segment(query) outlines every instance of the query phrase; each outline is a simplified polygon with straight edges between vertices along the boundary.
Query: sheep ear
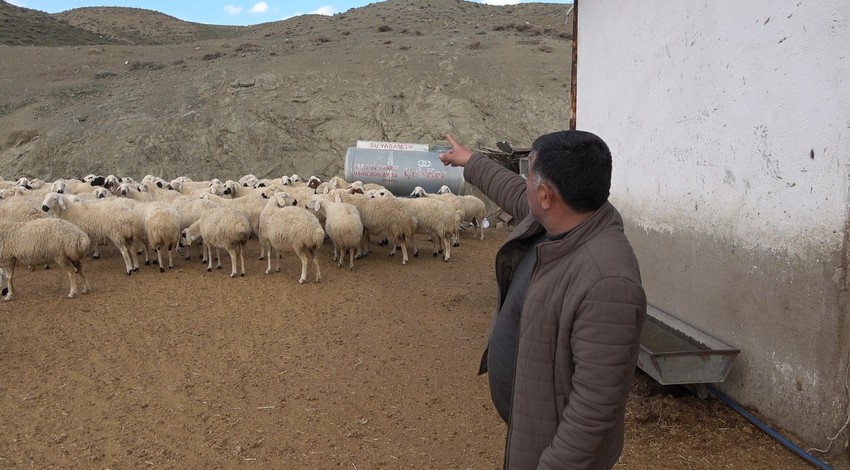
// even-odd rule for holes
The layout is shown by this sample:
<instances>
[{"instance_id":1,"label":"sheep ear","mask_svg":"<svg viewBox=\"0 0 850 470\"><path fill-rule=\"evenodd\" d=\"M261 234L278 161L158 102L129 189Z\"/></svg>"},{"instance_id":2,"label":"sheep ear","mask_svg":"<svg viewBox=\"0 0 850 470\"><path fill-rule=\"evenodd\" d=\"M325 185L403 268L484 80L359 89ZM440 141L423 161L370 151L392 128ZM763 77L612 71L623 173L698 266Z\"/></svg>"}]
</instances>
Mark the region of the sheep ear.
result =
<instances>
[{"instance_id":1,"label":"sheep ear","mask_svg":"<svg viewBox=\"0 0 850 470\"><path fill-rule=\"evenodd\" d=\"M62 196L58 196L57 199L59 205L63 210L66 209L66 208L63 197Z\"/></svg>"}]
</instances>

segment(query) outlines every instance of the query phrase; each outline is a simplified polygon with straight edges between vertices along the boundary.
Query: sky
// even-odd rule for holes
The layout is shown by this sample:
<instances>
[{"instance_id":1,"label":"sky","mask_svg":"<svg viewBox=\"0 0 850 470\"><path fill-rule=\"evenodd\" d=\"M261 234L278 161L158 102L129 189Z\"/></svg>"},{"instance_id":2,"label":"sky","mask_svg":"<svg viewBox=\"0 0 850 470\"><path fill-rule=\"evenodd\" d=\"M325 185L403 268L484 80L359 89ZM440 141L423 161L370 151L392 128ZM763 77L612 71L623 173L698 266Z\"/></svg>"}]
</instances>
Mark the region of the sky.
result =
<instances>
[{"instance_id":1,"label":"sky","mask_svg":"<svg viewBox=\"0 0 850 470\"><path fill-rule=\"evenodd\" d=\"M55 13L81 7L98 6L116 6L142 8L158 11L185 21L218 25L248 25L282 20L304 14L316 14L331 15L344 12L351 9L379 2L364 0L301 0L297 1L287 0L229 0L197 1L173 0L5 0L11 4L50 13ZM471 0L492 5L508 5L528 2L525 0ZM536 0L551 3L572 3L572 0Z\"/></svg>"}]
</instances>

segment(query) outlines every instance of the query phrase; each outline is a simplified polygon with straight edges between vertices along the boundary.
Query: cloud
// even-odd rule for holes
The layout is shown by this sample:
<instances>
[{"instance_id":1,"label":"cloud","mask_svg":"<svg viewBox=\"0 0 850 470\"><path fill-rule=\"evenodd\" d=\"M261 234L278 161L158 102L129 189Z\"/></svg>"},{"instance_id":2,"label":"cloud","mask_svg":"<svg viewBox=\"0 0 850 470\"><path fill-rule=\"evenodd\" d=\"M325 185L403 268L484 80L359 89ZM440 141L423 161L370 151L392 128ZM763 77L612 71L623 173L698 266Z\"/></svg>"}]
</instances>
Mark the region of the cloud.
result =
<instances>
[{"instance_id":1,"label":"cloud","mask_svg":"<svg viewBox=\"0 0 850 470\"><path fill-rule=\"evenodd\" d=\"M334 6L324 6L310 13L303 13L299 11L281 18L281 22L295 17L300 16L307 14L331 16L334 14Z\"/></svg>"},{"instance_id":2,"label":"cloud","mask_svg":"<svg viewBox=\"0 0 850 470\"><path fill-rule=\"evenodd\" d=\"M269 9L269 4L264 1L262 1L257 3L248 11L251 13L259 14L260 13L266 13Z\"/></svg>"},{"instance_id":3,"label":"cloud","mask_svg":"<svg viewBox=\"0 0 850 470\"><path fill-rule=\"evenodd\" d=\"M331 6L323 6L311 13L312 14L331 16L334 14L334 8Z\"/></svg>"},{"instance_id":4,"label":"cloud","mask_svg":"<svg viewBox=\"0 0 850 470\"><path fill-rule=\"evenodd\" d=\"M229 15L234 16L242 12L242 7L240 7L232 5L225 5L224 9Z\"/></svg>"}]
</instances>

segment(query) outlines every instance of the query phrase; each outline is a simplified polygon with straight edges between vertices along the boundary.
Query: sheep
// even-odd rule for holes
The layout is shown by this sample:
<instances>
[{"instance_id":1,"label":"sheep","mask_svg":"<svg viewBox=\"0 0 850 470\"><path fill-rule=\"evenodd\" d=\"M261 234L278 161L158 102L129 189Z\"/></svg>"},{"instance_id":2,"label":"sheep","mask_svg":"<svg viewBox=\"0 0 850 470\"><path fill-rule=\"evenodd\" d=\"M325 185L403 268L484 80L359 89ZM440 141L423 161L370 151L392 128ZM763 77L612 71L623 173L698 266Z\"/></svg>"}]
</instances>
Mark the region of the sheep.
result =
<instances>
[{"instance_id":1,"label":"sheep","mask_svg":"<svg viewBox=\"0 0 850 470\"><path fill-rule=\"evenodd\" d=\"M251 174L246 174L239 179L238 182L239 185L245 187L256 187L257 183L259 180L255 175Z\"/></svg>"},{"instance_id":2,"label":"sheep","mask_svg":"<svg viewBox=\"0 0 850 470\"><path fill-rule=\"evenodd\" d=\"M33 198L26 194L25 195L6 198L0 201L0 221L11 222L21 222L50 216L41 210L41 201Z\"/></svg>"},{"instance_id":3,"label":"sheep","mask_svg":"<svg viewBox=\"0 0 850 470\"><path fill-rule=\"evenodd\" d=\"M131 249L134 237L134 230L136 226L136 219L131 210L122 204L111 204L109 198L87 203L66 198L62 195L51 191L45 197L42 203L42 211L47 212L52 210L55 215L77 225L88 235L92 242L99 243L109 240L119 249L124 260L127 275L138 269L138 261Z\"/></svg>"},{"instance_id":4,"label":"sheep","mask_svg":"<svg viewBox=\"0 0 850 470\"><path fill-rule=\"evenodd\" d=\"M180 241L180 234L183 227L179 211L166 203L156 201L148 202L142 202L123 198L119 200L130 207L138 220L138 227L136 241L141 242L145 255L145 265L151 264L148 257L148 248L154 249L157 253L158 264L161 272L165 271L162 258L162 249L168 250L168 269L174 269L172 250L176 249Z\"/></svg>"},{"instance_id":5,"label":"sheep","mask_svg":"<svg viewBox=\"0 0 850 470\"><path fill-rule=\"evenodd\" d=\"M221 196L225 194L225 188L224 183L217 179L214 179L210 181L201 181L197 182L175 179L170 182L170 188L185 195L200 195L204 193L210 193Z\"/></svg>"},{"instance_id":6,"label":"sheep","mask_svg":"<svg viewBox=\"0 0 850 470\"><path fill-rule=\"evenodd\" d=\"M180 215L176 208L167 205L163 203L155 203L145 212L144 226L147 242L157 253L159 267L161 272L165 271L162 258L162 250L166 249L168 253L168 269L174 269L172 254L172 250L176 249L180 241L181 225Z\"/></svg>"},{"instance_id":7,"label":"sheep","mask_svg":"<svg viewBox=\"0 0 850 470\"><path fill-rule=\"evenodd\" d=\"M157 183L143 182L134 187L138 192L143 194L138 195L131 191L125 195L137 200L145 200L149 201L156 200L165 202L169 202L184 195L178 191L168 188L167 185L161 186ZM132 183L128 183L128 186L132 187ZM118 186L123 188L123 184Z\"/></svg>"},{"instance_id":8,"label":"sheep","mask_svg":"<svg viewBox=\"0 0 850 470\"><path fill-rule=\"evenodd\" d=\"M462 217L462 212L447 201L431 198L398 198L411 212L417 220L417 233L423 233L431 236L434 243L433 256L437 256L443 251L444 261L449 261L452 235L456 232ZM386 190L379 190L374 192L374 197L395 197L392 193ZM418 250L414 242L414 256L418 256Z\"/></svg>"},{"instance_id":9,"label":"sheep","mask_svg":"<svg viewBox=\"0 0 850 470\"><path fill-rule=\"evenodd\" d=\"M96 185L93 183L72 179L58 179L50 185L50 192L56 192L62 194L71 194L90 193Z\"/></svg>"},{"instance_id":10,"label":"sheep","mask_svg":"<svg viewBox=\"0 0 850 470\"><path fill-rule=\"evenodd\" d=\"M169 182L160 177L158 177L148 174L140 181L140 184L144 184L153 185L161 189L165 189L169 186Z\"/></svg>"},{"instance_id":11,"label":"sheep","mask_svg":"<svg viewBox=\"0 0 850 470\"><path fill-rule=\"evenodd\" d=\"M461 221L462 222L473 218L475 226L479 226L485 215L485 210L483 201L473 196L459 196L455 195L450 192L442 194L433 194L427 193L421 186L416 186L410 196L412 198L418 198L423 197L434 198L450 202L455 208L461 211L463 215ZM453 236L454 246L459 246L459 227ZM481 226L481 236L483 240L483 226ZM467 212L467 206L469 206L470 213ZM473 198L473 200L464 198Z\"/></svg>"},{"instance_id":12,"label":"sheep","mask_svg":"<svg viewBox=\"0 0 850 470\"><path fill-rule=\"evenodd\" d=\"M322 214L325 219L324 229L334 245L334 261L337 261L340 268L347 251L349 255L349 265L351 271L355 268L353 262L356 250L360 246L364 233L363 224L358 210L354 205L342 202L338 195L333 202L322 195L314 195L307 201L307 208Z\"/></svg>"},{"instance_id":13,"label":"sheep","mask_svg":"<svg viewBox=\"0 0 850 470\"><path fill-rule=\"evenodd\" d=\"M7 188L0 189L0 199L6 199L21 196L27 195L30 191L20 186L15 185Z\"/></svg>"},{"instance_id":14,"label":"sheep","mask_svg":"<svg viewBox=\"0 0 850 470\"><path fill-rule=\"evenodd\" d=\"M75 274L79 274L82 281L82 294L88 293L91 288L83 272L81 261L89 247L90 239L79 227L67 221L54 218L43 218L24 222L0 223L0 266L6 286L4 300L12 300L14 296L13 280L16 264L19 262L30 265L38 263L52 262L65 269L69 277L70 287L68 298L73 298L79 293Z\"/></svg>"},{"instance_id":15,"label":"sheep","mask_svg":"<svg viewBox=\"0 0 850 470\"><path fill-rule=\"evenodd\" d=\"M258 192L262 192L265 188L256 188L253 186L247 186L232 180L228 180L223 183L223 187L222 196L228 196L234 199Z\"/></svg>"},{"instance_id":16,"label":"sheep","mask_svg":"<svg viewBox=\"0 0 850 470\"><path fill-rule=\"evenodd\" d=\"M182 231L181 238L185 244L190 245L199 238L203 239L204 247L208 260L207 272L212 271L212 261L211 250L214 246L218 255L219 249L225 249L230 256L232 268L230 277L234 278L237 274L237 263L241 263L241 276L245 276L245 269L243 252L246 244L252 232L249 222L240 212L235 209L220 206L211 209L202 214L200 219ZM220 258L217 254L218 263L216 267L220 269L221 264Z\"/></svg>"},{"instance_id":17,"label":"sheep","mask_svg":"<svg viewBox=\"0 0 850 470\"><path fill-rule=\"evenodd\" d=\"M444 195L451 195L456 197L462 202L464 213L462 221L470 221L476 227L480 227L480 239L484 240L484 230L483 221L486 216L486 210L485 203L480 199L473 195L454 195L449 186L444 185L439 189L437 194Z\"/></svg>"},{"instance_id":18,"label":"sheep","mask_svg":"<svg viewBox=\"0 0 850 470\"><path fill-rule=\"evenodd\" d=\"M192 196L182 196L182 195L170 201L173 207L177 209L181 216L181 231L200 219L203 214L210 210L221 206L217 202ZM206 252L202 246L198 245L200 259L205 262L207 261L205 256ZM187 248L184 255L188 261L191 257Z\"/></svg>"},{"instance_id":19,"label":"sheep","mask_svg":"<svg viewBox=\"0 0 850 470\"><path fill-rule=\"evenodd\" d=\"M199 198L210 200L220 205L237 209L244 214L251 226L253 232L259 239L259 222L260 214L266 205L268 195L273 194L274 190L264 192L260 192L233 199L226 198L209 193L203 194ZM264 259L265 255L265 250L262 244L259 259Z\"/></svg>"},{"instance_id":20,"label":"sheep","mask_svg":"<svg viewBox=\"0 0 850 470\"><path fill-rule=\"evenodd\" d=\"M343 190L336 190L335 194L339 195L342 201L356 206L360 214L363 225L368 235L363 237L359 256L365 256L369 252L368 247L369 235L375 236L386 235L393 244L393 248L388 256L394 256L397 244L401 244L402 252L402 264L406 265L408 260L407 243L411 241L417 226L417 222L415 218L405 206L395 198L369 198L363 195L349 194Z\"/></svg>"},{"instance_id":21,"label":"sheep","mask_svg":"<svg viewBox=\"0 0 850 470\"><path fill-rule=\"evenodd\" d=\"M307 270L308 258L312 259L316 273L315 282L320 282L322 277L319 264L318 251L324 241L325 233L318 219L305 208L296 206L297 201L291 196L285 192L277 192L269 198L266 207L262 212L260 218L260 240L264 243L269 254L266 274L271 273L272 251L277 261L276 272L280 272L280 251L287 245L291 247L301 261L302 267L299 283L303 284L307 278Z\"/></svg>"}]
</instances>

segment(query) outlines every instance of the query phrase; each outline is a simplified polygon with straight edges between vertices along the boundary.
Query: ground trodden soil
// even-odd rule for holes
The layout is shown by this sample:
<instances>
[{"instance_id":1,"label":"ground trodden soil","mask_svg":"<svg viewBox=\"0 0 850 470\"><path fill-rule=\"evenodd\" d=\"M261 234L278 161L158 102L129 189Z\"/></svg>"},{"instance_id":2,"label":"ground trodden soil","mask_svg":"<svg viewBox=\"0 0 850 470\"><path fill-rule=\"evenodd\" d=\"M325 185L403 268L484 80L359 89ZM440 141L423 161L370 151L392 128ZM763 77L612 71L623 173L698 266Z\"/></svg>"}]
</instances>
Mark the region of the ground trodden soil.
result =
<instances>
[{"instance_id":1,"label":"ground trodden soil","mask_svg":"<svg viewBox=\"0 0 850 470\"><path fill-rule=\"evenodd\" d=\"M0 468L328 468L351 469L406 468L500 468L505 428L490 404L486 379L475 374L494 303L493 258L509 229L489 229L483 242L466 233L448 263L423 255L402 266L400 257L387 258L383 246L355 264L354 273L331 263L331 245L322 250L323 283L299 285L300 264L292 253L286 255L282 272L266 275L255 244L249 245L247 277L229 279L229 259L224 258L224 269L207 273L197 260L176 259L176 269L163 273L148 266L130 277L121 274L123 263L113 250L84 264L96 291L73 300L66 299L68 279L57 270L18 270L16 300L0 303ZM628 404L626 447L618 469L779 469L808 468L805 463L721 403L673 393L639 373Z\"/></svg>"}]
</instances>

